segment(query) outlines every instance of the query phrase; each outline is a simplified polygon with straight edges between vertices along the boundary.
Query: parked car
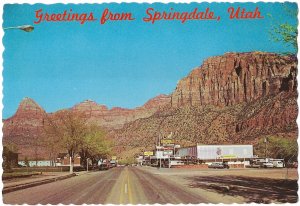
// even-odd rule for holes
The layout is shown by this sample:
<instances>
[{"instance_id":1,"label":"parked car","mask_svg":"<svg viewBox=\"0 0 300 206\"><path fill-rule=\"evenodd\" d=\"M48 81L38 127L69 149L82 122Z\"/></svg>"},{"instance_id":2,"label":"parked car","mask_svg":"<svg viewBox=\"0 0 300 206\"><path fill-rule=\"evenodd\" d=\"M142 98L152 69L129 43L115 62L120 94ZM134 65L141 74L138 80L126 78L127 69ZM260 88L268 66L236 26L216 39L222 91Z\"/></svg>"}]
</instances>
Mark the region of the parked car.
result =
<instances>
[{"instance_id":1,"label":"parked car","mask_svg":"<svg viewBox=\"0 0 300 206\"><path fill-rule=\"evenodd\" d=\"M111 168L110 162L107 160L103 160L103 161L98 163L99 165L99 170L109 170L107 169Z\"/></svg>"},{"instance_id":2,"label":"parked car","mask_svg":"<svg viewBox=\"0 0 300 206\"><path fill-rule=\"evenodd\" d=\"M272 161L273 167L278 168L284 168L285 166L284 162L280 160L274 160L276 161Z\"/></svg>"},{"instance_id":3,"label":"parked car","mask_svg":"<svg viewBox=\"0 0 300 206\"><path fill-rule=\"evenodd\" d=\"M260 168L262 166L258 164L249 164L251 165L246 165L246 168Z\"/></svg>"},{"instance_id":4,"label":"parked car","mask_svg":"<svg viewBox=\"0 0 300 206\"><path fill-rule=\"evenodd\" d=\"M265 168L273 168L274 167L273 163L269 162L266 162L261 165Z\"/></svg>"},{"instance_id":5,"label":"parked car","mask_svg":"<svg viewBox=\"0 0 300 206\"><path fill-rule=\"evenodd\" d=\"M102 164L100 165L99 166L99 170L107 170L111 167L110 166L109 164Z\"/></svg>"},{"instance_id":6,"label":"parked car","mask_svg":"<svg viewBox=\"0 0 300 206\"><path fill-rule=\"evenodd\" d=\"M229 165L225 163L221 162L213 162L212 164L208 165L208 168L219 169L229 169Z\"/></svg>"}]
</instances>

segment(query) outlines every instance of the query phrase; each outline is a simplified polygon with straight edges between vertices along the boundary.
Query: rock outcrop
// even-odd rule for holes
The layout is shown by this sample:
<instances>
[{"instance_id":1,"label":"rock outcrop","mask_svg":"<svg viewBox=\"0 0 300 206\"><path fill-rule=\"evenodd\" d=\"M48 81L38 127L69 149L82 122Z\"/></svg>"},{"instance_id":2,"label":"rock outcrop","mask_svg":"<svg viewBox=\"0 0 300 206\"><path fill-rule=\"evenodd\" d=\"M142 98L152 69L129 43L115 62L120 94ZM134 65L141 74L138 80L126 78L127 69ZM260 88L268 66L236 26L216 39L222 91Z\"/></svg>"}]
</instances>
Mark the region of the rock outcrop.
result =
<instances>
[{"instance_id":1,"label":"rock outcrop","mask_svg":"<svg viewBox=\"0 0 300 206\"><path fill-rule=\"evenodd\" d=\"M43 120L46 114L46 112L33 100L29 98L24 98L19 105L19 106L16 113L11 117L5 120L4 123L3 129L4 133L4 138L6 135L13 136L10 138L16 138L19 136L23 136L27 134L28 132L28 136L34 130L39 130L43 125ZM5 137L4 140L6 140Z\"/></svg>"},{"instance_id":2,"label":"rock outcrop","mask_svg":"<svg viewBox=\"0 0 300 206\"><path fill-rule=\"evenodd\" d=\"M103 105L100 105L93 101L89 100L85 100L85 101L74 106L72 109L80 113L84 114L86 118L88 118L90 122L94 122L103 127L109 129L117 129L122 128L124 124L131 122L137 119L144 118L151 116L155 112L159 110L170 103L170 96L166 95L160 95L151 99L142 106L132 109L128 109L117 107L110 109Z\"/></svg>"},{"instance_id":3,"label":"rock outcrop","mask_svg":"<svg viewBox=\"0 0 300 206\"><path fill-rule=\"evenodd\" d=\"M3 121L3 144L12 143L18 146L19 150L19 157L30 156L34 156L33 153L38 153L44 156L43 148L40 145L42 140L41 138L43 130L43 125L44 119L47 114L42 107L38 105L35 101L27 97L26 97L20 103L16 113L11 117Z\"/></svg>"},{"instance_id":4,"label":"rock outcrop","mask_svg":"<svg viewBox=\"0 0 300 206\"><path fill-rule=\"evenodd\" d=\"M251 52L247 53L227 53L223 56L211 57L204 61L203 65L195 69L186 77L180 81L172 95L172 107L179 107L187 104L191 106L198 105L212 105L224 107L242 103L247 103L269 95L276 94L280 92L292 92L296 90L297 62L295 56L282 56L272 53Z\"/></svg>"}]
</instances>

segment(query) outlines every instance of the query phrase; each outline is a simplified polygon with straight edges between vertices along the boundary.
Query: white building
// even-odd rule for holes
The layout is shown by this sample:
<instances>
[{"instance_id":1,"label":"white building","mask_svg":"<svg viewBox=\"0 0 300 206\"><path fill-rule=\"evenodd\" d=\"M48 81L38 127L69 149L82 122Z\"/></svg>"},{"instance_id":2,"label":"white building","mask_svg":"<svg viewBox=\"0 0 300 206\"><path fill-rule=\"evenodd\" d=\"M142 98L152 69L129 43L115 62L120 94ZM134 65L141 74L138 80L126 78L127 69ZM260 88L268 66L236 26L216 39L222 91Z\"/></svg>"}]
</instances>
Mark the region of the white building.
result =
<instances>
[{"instance_id":1,"label":"white building","mask_svg":"<svg viewBox=\"0 0 300 206\"><path fill-rule=\"evenodd\" d=\"M197 145L195 146L182 148L178 149L176 155L183 158L188 157L200 160L206 160L227 159L244 159L253 158L253 145Z\"/></svg>"},{"instance_id":2,"label":"white building","mask_svg":"<svg viewBox=\"0 0 300 206\"><path fill-rule=\"evenodd\" d=\"M41 167L48 166L52 166L51 162L53 161L47 160L39 160L37 161L28 161L29 165L29 167L36 167L34 166ZM26 166L25 161L18 161L18 164L24 166Z\"/></svg>"}]
</instances>

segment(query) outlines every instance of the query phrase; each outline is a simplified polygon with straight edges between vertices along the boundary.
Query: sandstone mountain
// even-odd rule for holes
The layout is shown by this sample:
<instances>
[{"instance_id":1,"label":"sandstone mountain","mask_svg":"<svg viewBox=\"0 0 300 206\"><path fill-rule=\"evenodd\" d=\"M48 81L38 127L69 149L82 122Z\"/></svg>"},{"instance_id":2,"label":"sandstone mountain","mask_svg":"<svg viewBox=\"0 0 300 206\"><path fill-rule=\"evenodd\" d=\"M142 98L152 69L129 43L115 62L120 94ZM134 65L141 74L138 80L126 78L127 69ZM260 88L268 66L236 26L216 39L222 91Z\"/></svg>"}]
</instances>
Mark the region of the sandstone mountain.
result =
<instances>
[{"instance_id":1,"label":"sandstone mountain","mask_svg":"<svg viewBox=\"0 0 300 206\"><path fill-rule=\"evenodd\" d=\"M207 144L249 143L254 144L262 137L270 135L296 139L298 130L296 120L298 111L297 102L297 60L295 56L283 55L260 52L250 52L246 53L227 53L221 56L212 57L205 60L201 66L191 71L188 76L179 81L173 93L169 95L161 95L150 100L142 106L134 109L114 108L110 109L89 99L70 108L85 115L90 121L98 124L107 130L116 143L116 151L126 155L132 155L146 149L152 149L159 136L165 136L172 132L176 141L184 146L198 143ZM21 145L28 144L37 136L39 129L43 123L43 116L48 114L39 106L30 99L25 99L14 116L4 121L4 141L12 141Z\"/></svg>"},{"instance_id":2,"label":"sandstone mountain","mask_svg":"<svg viewBox=\"0 0 300 206\"><path fill-rule=\"evenodd\" d=\"M89 119L89 121L94 122L103 127L109 129L117 129L122 128L124 124L141 118L145 118L151 116L155 112L160 110L165 105L170 103L170 97L167 95L160 95L152 99L151 99L142 106L134 109L126 109L118 107L115 107L109 110L106 106L97 104L97 103L91 100L87 100L74 106L72 109L81 113L84 113L85 117Z\"/></svg>"},{"instance_id":3,"label":"sandstone mountain","mask_svg":"<svg viewBox=\"0 0 300 206\"><path fill-rule=\"evenodd\" d=\"M281 56L277 54L269 53L254 52L252 53L227 53L223 56L211 57L204 61L203 65L195 69L186 77L180 81L172 95L172 107L179 107L185 105L202 105L229 106L241 103L248 103L269 95L275 95L281 92L291 92L296 90L297 60L292 56Z\"/></svg>"},{"instance_id":4,"label":"sandstone mountain","mask_svg":"<svg viewBox=\"0 0 300 206\"><path fill-rule=\"evenodd\" d=\"M20 103L16 113L11 117L3 121L3 144L7 144L12 143L18 147L18 151L20 156L27 156L32 157L36 154L39 154L41 156L47 156L46 152L43 147L40 146L41 140L41 135L43 127L44 118L47 114L42 107L38 105L35 101L31 99L26 97Z\"/></svg>"},{"instance_id":5,"label":"sandstone mountain","mask_svg":"<svg viewBox=\"0 0 300 206\"><path fill-rule=\"evenodd\" d=\"M298 131L296 121L298 111L297 102L297 59L293 56L283 56L271 53L251 52L249 53L227 53L222 56L208 58L200 67L195 69L186 77L180 80L175 90L171 95L170 106L148 118L140 119L127 124L121 129L113 131L111 135L119 142L120 150L139 152L135 148L144 150L145 145L149 150L153 147L159 135L166 136L172 132L176 141L184 146L197 144L223 144L246 143L255 144L260 138L270 135L296 139Z\"/></svg>"},{"instance_id":6,"label":"sandstone mountain","mask_svg":"<svg viewBox=\"0 0 300 206\"><path fill-rule=\"evenodd\" d=\"M15 115L3 121L4 124L3 129L3 143L6 144L12 143L17 145L21 160L25 157L35 158L37 157L40 159L48 158L48 151L43 145L43 126L45 119L49 116L54 115L57 113L47 113L33 100L29 98L24 98L20 104ZM107 130L113 130L118 128L122 128L124 124L141 118L145 118L150 116L161 109L165 105L170 103L170 96L166 95L160 95L151 99L142 106L134 109L127 109L116 107L109 109L106 106L98 104L91 100L86 100L69 109L71 109L83 115L89 121L97 124Z\"/></svg>"}]
</instances>

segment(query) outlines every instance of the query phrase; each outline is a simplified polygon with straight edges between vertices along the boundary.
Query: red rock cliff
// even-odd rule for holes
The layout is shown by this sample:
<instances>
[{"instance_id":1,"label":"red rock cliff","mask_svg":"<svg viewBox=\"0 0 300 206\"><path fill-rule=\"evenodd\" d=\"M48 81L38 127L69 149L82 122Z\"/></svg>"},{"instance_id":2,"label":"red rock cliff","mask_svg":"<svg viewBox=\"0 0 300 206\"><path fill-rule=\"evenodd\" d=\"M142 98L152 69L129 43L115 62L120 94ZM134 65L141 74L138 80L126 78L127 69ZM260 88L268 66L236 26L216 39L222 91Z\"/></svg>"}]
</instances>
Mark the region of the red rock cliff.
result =
<instances>
[{"instance_id":1,"label":"red rock cliff","mask_svg":"<svg viewBox=\"0 0 300 206\"><path fill-rule=\"evenodd\" d=\"M16 113L11 117L5 120L3 126L3 143L12 143L19 146L19 153L20 153L19 157L24 158L24 156L33 156L33 153L36 152L40 155L43 156L42 148L38 146L41 142L41 135L43 128L43 123L46 113L35 101L31 99L26 97L20 103Z\"/></svg>"},{"instance_id":2,"label":"red rock cliff","mask_svg":"<svg viewBox=\"0 0 300 206\"><path fill-rule=\"evenodd\" d=\"M204 61L203 65L198 68L193 70L189 75L181 80L180 81L172 95L172 107L179 107L185 105L214 105L223 107L245 102L249 102L271 94L276 94L282 91L291 92L296 90L296 74L297 62L293 56L281 56L277 54L257 52L253 52L249 53L227 53L222 56L211 57Z\"/></svg>"}]
</instances>

